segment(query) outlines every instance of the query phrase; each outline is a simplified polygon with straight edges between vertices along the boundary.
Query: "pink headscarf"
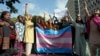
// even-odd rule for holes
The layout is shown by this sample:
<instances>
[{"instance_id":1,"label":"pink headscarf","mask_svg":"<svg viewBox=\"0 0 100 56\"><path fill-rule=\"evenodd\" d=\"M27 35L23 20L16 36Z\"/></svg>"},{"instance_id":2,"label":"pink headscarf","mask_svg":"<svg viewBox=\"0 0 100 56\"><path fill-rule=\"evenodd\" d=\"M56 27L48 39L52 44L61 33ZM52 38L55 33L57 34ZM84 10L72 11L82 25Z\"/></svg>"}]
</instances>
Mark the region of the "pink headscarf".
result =
<instances>
[{"instance_id":1,"label":"pink headscarf","mask_svg":"<svg viewBox=\"0 0 100 56\"><path fill-rule=\"evenodd\" d=\"M100 17L94 17L93 19L94 23L98 26L100 26Z\"/></svg>"},{"instance_id":2,"label":"pink headscarf","mask_svg":"<svg viewBox=\"0 0 100 56\"><path fill-rule=\"evenodd\" d=\"M92 19L94 23L98 26L100 26L100 17L95 17ZM86 23L88 35L89 37L90 31L90 21L87 21Z\"/></svg>"}]
</instances>

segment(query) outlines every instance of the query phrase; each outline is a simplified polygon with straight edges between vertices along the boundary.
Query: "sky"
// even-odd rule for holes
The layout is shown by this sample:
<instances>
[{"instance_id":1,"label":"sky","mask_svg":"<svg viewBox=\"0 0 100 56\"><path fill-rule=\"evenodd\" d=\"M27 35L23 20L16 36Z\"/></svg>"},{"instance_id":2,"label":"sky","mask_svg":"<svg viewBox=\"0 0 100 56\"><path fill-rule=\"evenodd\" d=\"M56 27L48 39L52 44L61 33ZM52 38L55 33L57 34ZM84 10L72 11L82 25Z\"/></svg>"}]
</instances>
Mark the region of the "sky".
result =
<instances>
[{"instance_id":1,"label":"sky","mask_svg":"<svg viewBox=\"0 0 100 56\"><path fill-rule=\"evenodd\" d=\"M65 4L66 5L68 0L20 0L21 3L17 3L13 5L18 9L18 13L14 14L12 12L11 17L15 17L19 15L24 15L24 12L25 8L24 10L25 3L28 3L28 13L34 15L38 15L43 16L43 12L46 12L46 16L47 18L49 14L52 15L54 11L54 10L58 9L62 9L65 8ZM6 9L8 8L4 5L0 4L0 10L8 10L10 9Z\"/></svg>"}]
</instances>

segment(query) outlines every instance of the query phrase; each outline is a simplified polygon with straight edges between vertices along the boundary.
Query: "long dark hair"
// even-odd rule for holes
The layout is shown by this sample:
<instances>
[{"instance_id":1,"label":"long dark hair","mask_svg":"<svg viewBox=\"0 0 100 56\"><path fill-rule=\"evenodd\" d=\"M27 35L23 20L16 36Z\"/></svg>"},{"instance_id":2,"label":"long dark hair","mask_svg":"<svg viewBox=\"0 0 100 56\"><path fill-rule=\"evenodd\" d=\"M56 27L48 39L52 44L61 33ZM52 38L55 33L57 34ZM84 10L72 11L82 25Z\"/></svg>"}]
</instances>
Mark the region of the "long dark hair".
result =
<instances>
[{"instance_id":1,"label":"long dark hair","mask_svg":"<svg viewBox=\"0 0 100 56\"><path fill-rule=\"evenodd\" d=\"M24 23L20 20L20 16L21 17L23 21L23 16L19 15L17 18L19 22Z\"/></svg>"},{"instance_id":2,"label":"long dark hair","mask_svg":"<svg viewBox=\"0 0 100 56\"><path fill-rule=\"evenodd\" d=\"M84 23L82 19L82 17L80 21L78 21L78 15L76 18L76 23L79 23L84 24Z\"/></svg>"},{"instance_id":3,"label":"long dark hair","mask_svg":"<svg viewBox=\"0 0 100 56\"><path fill-rule=\"evenodd\" d=\"M70 17L68 16L66 16L62 18L61 21L65 21L66 17L68 18L68 22L70 22L70 18L69 20Z\"/></svg>"},{"instance_id":4,"label":"long dark hair","mask_svg":"<svg viewBox=\"0 0 100 56\"><path fill-rule=\"evenodd\" d=\"M7 20L4 18L4 14L5 16L6 14L11 12L8 11L3 11L1 14L0 19L3 20Z\"/></svg>"}]
</instances>

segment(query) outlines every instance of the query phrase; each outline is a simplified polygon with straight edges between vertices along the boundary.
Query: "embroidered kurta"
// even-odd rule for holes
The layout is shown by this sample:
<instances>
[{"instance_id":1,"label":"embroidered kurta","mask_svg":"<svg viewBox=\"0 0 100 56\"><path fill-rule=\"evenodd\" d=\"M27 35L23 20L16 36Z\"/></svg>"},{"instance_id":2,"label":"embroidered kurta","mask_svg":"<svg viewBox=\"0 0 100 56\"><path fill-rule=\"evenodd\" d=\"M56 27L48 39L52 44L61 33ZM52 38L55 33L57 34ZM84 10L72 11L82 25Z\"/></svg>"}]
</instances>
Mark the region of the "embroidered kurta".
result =
<instances>
[{"instance_id":1,"label":"embroidered kurta","mask_svg":"<svg viewBox=\"0 0 100 56\"><path fill-rule=\"evenodd\" d=\"M25 21L25 33L24 42L27 43L34 43L34 29L33 22L30 21L30 20L26 20L28 21Z\"/></svg>"}]
</instances>

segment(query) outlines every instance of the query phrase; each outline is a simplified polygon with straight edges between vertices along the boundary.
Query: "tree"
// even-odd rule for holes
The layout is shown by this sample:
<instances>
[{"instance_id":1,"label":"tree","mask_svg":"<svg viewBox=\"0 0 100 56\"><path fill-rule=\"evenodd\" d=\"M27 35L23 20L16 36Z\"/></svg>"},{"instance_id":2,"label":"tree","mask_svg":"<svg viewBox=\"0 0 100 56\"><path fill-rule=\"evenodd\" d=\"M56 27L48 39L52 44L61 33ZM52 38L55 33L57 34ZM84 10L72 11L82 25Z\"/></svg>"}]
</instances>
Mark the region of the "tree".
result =
<instances>
[{"instance_id":1,"label":"tree","mask_svg":"<svg viewBox=\"0 0 100 56\"><path fill-rule=\"evenodd\" d=\"M36 19L37 17L44 20L45 19L41 16L34 15L32 18L32 22L36 22Z\"/></svg>"},{"instance_id":2,"label":"tree","mask_svg":"<svg viewBox=\"0 0 100 56\"><path fill-rule=\"evenodd\" d=\"M15 24L17 22L17 18L15 17L11 18L11 19Z\"/></svg>"},{"instance_id":3,"label":"tree","mask_svg":"<svg viewBox=\"0 0 100 56\"><path fill-rule=\"evenodd\" d=\"M9 10L10 8L10 12L13 13L17 13L18 11L19 10L15 8L13 4L17 3L21 3L20 2L19 0L0 0L0 4L5 4L6 5Z\"/></svg>"},{"instance_id":4,"label":"tree","mask_svg":"<svg viewBox=\"0 0 100 56\"><path fill-rule=\"evenodd\" d=\"M36 23L34 22L36 22L36 17L38 16L34 15L32 18L32 22Z\"/></svg>"}]
</instances>

